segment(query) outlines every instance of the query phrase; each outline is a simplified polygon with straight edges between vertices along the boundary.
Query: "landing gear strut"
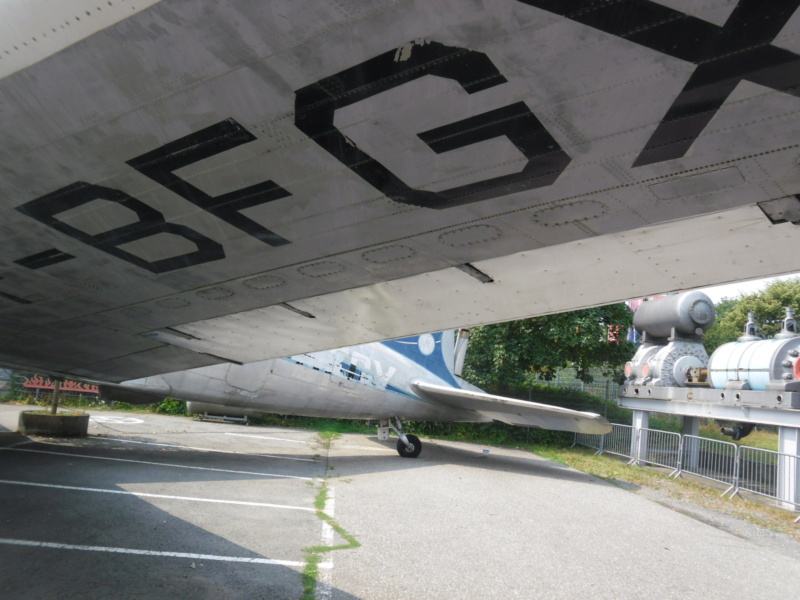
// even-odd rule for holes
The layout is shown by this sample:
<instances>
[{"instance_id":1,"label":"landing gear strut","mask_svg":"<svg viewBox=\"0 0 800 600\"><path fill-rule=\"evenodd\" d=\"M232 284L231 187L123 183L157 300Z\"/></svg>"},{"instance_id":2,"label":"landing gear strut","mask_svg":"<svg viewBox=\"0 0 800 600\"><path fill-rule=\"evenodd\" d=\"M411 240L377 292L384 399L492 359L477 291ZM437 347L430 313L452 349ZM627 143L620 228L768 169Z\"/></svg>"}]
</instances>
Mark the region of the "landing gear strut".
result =
<instances>
[{"instance_id":1,"label":"landing gear strut","mask_svg":"<svg viewBox=\"0 0 800 600\"><path fill-rule=\"evenodd\" d=\"M398 435L397 450L401 457L410 458L415 458L419 456L422 448L422 444L418 437L410 434L405 434L402 424L399 418L395 418L396 425L393 424L391 419L381 420L380 424L380 428L386 430L390 428ZM380 429L379 430L379 439L380 437Z\"/></svg>"}]
</instances>

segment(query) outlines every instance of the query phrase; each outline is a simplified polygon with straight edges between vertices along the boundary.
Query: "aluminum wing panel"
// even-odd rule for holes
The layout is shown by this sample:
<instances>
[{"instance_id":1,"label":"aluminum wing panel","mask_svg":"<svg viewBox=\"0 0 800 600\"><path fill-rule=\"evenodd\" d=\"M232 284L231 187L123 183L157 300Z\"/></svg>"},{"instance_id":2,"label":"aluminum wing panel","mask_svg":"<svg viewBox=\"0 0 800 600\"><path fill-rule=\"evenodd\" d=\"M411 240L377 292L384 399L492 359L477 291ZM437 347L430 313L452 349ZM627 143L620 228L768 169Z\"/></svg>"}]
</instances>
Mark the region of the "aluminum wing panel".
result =
<instances>
[{"instance_id":1,"label":"aluminum wing panel","mask_svg":"<svg viewBox=\"0 0 800 600\"><path fill-rule=\"evenodd\" d=\"M611 432L611 424L602 416L592 413L575 411L555 406L506 398L478 392L440 386L418 381L412 384L412 389L420 396L430 401L461 409L473 410L486 417L513 425L530 426L546 429L591 434L605 434Z\"/></svg>"},{"instance_id":2,"label":"aluminum wing panel","mask_svg":"<svg viewBox=\"0 0 800 600\"><path fill-rule=\"evenodd\" d=\"M249 361L574 308L678 289L793 271L800 241L796 205L800 204L798 62L800 54L800 1L776 5L748 0L705 7L689 2L516 1L291 2L163 0L123 18L117 12L101 18L91 6L70 35L38 1L16 5L2 59L0 105L0 362L37 370L117 381L224 360Z\"/></svg>"}]
</instances>

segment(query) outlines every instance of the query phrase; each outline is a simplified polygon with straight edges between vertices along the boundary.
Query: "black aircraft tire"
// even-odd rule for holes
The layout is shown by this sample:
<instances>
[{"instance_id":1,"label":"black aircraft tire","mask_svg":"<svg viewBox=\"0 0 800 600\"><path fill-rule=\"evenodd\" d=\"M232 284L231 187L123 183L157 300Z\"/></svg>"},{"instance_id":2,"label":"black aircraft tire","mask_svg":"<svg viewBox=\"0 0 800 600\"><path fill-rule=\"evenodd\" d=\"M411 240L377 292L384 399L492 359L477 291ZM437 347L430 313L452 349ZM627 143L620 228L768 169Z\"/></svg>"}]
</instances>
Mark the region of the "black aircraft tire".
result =
<instances>
[{"instance_id":1,"label":"black aircraft tire","mask_svg":"<svg viewBox=\"0 0 800 600\"><path fill-rule=\"evenodd\" d=\"M415 458L419 456L422 446L421 442L417 436L411 435L406 435L410 446L405 445L402 440L398 440L397 445L397 451L401 457L410 458Z\"/></svg>"}]
</instances>

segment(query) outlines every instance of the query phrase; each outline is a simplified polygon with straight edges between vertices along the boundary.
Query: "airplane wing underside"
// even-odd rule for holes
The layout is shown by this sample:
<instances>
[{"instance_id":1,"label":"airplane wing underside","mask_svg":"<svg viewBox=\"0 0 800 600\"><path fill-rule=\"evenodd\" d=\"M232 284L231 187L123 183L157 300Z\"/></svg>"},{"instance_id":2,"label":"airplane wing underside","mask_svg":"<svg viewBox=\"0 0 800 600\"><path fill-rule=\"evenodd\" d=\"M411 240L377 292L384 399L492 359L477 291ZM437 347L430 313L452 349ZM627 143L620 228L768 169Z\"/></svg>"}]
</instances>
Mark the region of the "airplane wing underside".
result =
<instances>
[{"instance_id":1,"label":"airplane wing underside","mask_svg":"<svg viewBox=\"0 0 800 600\"><path fill-rule=\"evenodd\" d=\"M225 361L245 362L596 305L650 294L795 271L800 249L800 2L731 1L453 0L298 1L294 2L164 0L137 4L27 0L2 5L0 60L0 365L116 382Z\"/></svg>"},{"instance_id":2,"label":"airplane wing underside","mask_svg":"<svg viewBox=\"0 0 800 600\"><path fill-rule=\"evenodd\" d=\"M436 385L418 381L411 386L415 393L432 402L459 409L472 410L488 418L513 425L538 427L543 429L565 431L589 434L605 434L611 432L611 424L604 418L596 414L571 410L556 406L507 398L474 391Z\"/></svg>"}]
</instances>

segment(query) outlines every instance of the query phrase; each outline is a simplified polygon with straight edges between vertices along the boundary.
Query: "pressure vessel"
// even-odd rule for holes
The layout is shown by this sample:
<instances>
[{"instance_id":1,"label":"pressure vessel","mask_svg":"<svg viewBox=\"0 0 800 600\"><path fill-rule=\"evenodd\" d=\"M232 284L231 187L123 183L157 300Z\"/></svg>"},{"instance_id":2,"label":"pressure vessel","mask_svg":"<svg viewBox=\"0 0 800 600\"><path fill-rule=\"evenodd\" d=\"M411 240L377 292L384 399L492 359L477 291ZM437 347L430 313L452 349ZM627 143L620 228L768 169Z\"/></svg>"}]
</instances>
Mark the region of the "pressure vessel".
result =
<instances>
[{"instance_id":1,"label":"pressure vessel","mask_svg":"<svg viewBox=\"0 0 800 600\"><path fill-rule=\"evenodd\" d=\"M716 314L713 302L704 292L692 291L642 303L635 312L633 322L635 329L641 334L646 332L649 337L664 338L671 336L673 327L679 333L685 335L700 335L709 329L714 322Z\"/></svg>"},{"instance_id":2,"label":"pressure vessel","mask_svg":"<svg viewBox=\"0 0 800 600\"><path fill-rule=\"evenodd\" d=\"M708 367L709 379L713 388L722 389L730 382L742 383L747 382L752 390L764 391L770 382L785 382L800 380L800 335L787 339L773 339L728 343L717 348L710 358Z\"/></svg>"}]
</instances>

